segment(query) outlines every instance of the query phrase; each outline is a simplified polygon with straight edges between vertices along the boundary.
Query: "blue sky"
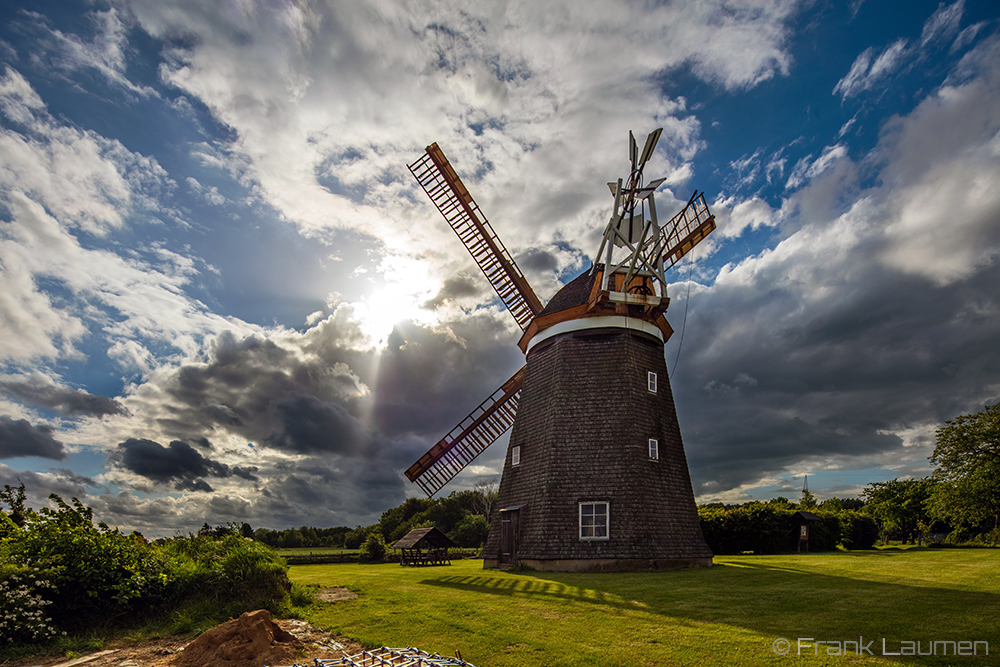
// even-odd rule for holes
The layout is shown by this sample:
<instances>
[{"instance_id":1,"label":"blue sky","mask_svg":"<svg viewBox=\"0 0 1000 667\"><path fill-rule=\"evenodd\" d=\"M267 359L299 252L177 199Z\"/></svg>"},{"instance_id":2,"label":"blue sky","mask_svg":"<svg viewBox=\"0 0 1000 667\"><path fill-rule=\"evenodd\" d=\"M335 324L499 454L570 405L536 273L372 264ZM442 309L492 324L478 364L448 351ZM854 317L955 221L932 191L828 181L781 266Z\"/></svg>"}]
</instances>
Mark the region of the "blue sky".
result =
<instances>
[{"instance_id":1,"label":"blue sky","mask_svg":"<svg viewBox=\"0 0 1000 667\"><path fill-rule=\"evenodd\" d=\"M936 427L1000 399L1000 352L995 344L1000 301L1000 12L995 2L796 1L463 3L401 2L206 3L159 1L4 3L0 45L0 484L23 480L36 507L52 492L82 498L106 522L157 536L233 520L270 528L367 524L417 490L401 472L523 363L516 330L468 255L405 169L431 141L441 145L543 300L590 264L612 204L605 183L625 174L628 134L665 128L647 175L665 175L657 207L677 211L695 189L704 190L720 227L672 274L668 363L696 495L700 501L796 496L806 473L817 496L854 496L870 481L926 475ZM466 488L500 476L502 440L445 490Z\"/></svg>"}]
</instances>

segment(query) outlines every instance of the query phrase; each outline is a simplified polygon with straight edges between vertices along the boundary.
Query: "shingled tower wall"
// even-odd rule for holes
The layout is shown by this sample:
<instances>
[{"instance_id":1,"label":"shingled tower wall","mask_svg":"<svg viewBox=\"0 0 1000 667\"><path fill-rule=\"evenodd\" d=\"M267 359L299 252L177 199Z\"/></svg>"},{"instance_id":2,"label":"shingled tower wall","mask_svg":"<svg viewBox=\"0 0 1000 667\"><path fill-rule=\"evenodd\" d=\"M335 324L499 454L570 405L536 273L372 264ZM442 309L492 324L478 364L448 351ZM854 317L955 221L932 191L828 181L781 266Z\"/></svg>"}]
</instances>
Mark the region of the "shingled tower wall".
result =
<instances>
[{"instance_id":1,"label":"shingled tower wall","mask_svg":"<svg viewBox=\"0 0 1000 667\"><path fill-rule=\"evenodd\" d=\"M517 563L535 569L560 571L662 569L711 565L712 555L701 532L664 357L664 342L647 333L616 327L582 329L551 336L530 349L517 417L511 435L496 505L498 509L518 507L519 527ZM580 503L609 502L608 540L580 539ZM502 512L496 511L484 551L485 567L497 566L500 557ZM648 391L647 372L657 374L657 391ZM649 439L658 440L658 459L650 457ZM519 446L520 464L512 465L512 449ZM572 283L563 290L584 292Z\"/></svg>"}]
</instances>

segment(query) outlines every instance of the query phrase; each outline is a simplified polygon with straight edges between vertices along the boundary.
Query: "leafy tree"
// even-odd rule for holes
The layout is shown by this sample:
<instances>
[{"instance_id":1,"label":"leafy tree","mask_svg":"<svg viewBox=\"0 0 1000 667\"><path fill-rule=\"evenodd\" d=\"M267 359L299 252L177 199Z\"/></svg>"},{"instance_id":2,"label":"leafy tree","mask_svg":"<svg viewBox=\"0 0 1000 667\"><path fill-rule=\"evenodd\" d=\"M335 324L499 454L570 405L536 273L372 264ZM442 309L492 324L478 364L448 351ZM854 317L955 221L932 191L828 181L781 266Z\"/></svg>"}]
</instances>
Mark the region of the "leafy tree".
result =
<instances>
[{"instance_id":1,"label":"leafy tree","mask_svg":"<svg viewBox=\"0 0 1000 667\"><path fill-rule=\"evenodd\" d=\"M838 513L837 517L840 523L840 542L847 550L871 549L879 537L879 530L878 525L872 517L853 510L845 510Z\"/></svg>"},{"instance_id":2,"label":"leafy tree","mask_svg":"<svg viewBox=\"0 0 1000 667\"><path fill-rule=\"evenodd\" d=\"M4 490L0 492L0 502L5 503L9 508L6 514L16 526L23 528L31 510L25 507L26 496L24 483L19 480L19 487L15 489L9 485L4 485Z\"/></svg>"},{"instance_id":3,"label":"leafy tree","mask_svg":"<svg viewBox=\"0 0 1000 667\"><path fill-rule=\"evenodd\" d=\"M833 497L819 503L818 507L823 510L835 513L838 513L843 510L843 507L841 499Z\"/></svg>"},{"instance_id":4,"label":"leafy tree","mask_svg":"<svg viewBox=\"0 0 1000 667\"><path fill-rule=\"evenodd\" d=\"M996 403L975 414L961 415L936 431L936 445L930 461L937 466L934 476L940 483L935 490L928 505L935 517L960 525L975 527L991 519L994 543L1000 536L1000 403Z\"/></svg>"},{"instance_id":5,"label":"leafy tree","mask_svg":"<svg viewBox=\"0 0 1000 667\"><path fill-rule=\"evenodd\" d=\"M862 493L866 501L864 512L879 522L881 540L899 539L905 542L919 540L932 522L925 506L934 485L933 479L904 480L896 479L884 482L874 482L867 485Z\"/></svg>"},{"instance_id":6,"label":"leafy tree","mask_svg":"<svg viewBox=\"0 0 1000 667\"><path fill-rule=\"evenodd\" d=\"M383 537L377 530L373 530L368 535L361 547L359 553L359 560L366 562L379 562L384 560L388 549Z\"/></svg>"},{"instance_id":7,"label":"leafy tree","mask_svg":"<svg viewBox=\"0 0 1000 667\"><path fill-rule=\"evenodd\" d=\"M865 501L860 498L837 498L840 502L843 510L850 510L859 511L864 507Z\"/></svg>"},{"instance_id":8,"label":"leafy tree","mask_svg":"<svg viewBox=\"0 0 1000 667\"><path fill-rule=\"evenodd\" d=\"M802 490L802 496L798 506L800 509L807 510L811 510L817 508L817 502L815 496L807 489Z\"/></svg>"},{"instance_id":9,"label":"leafy tree","mask_svg":"<svg viewBox=\"0 0 1000 667\"><path fill-rule=\"evenodd\" d=\"M476 484L474 491L476 495L473 507L474 512L482 516L488 521L492 518L493 507L498 497L498 492L496 478Z\"/></svg>"},{"instance_id":10,"label":"leafy tree","mask_svg":"<svg viewBox=\"0 0 1000 667\"><path fill-rule=\"evenodd\" d=\"M358 526L354 529L347 533L344 539L344 546L348 549L358 549L362 544L373 529L360 526Z\"/></svg>"},{"instance_id":11,"label":"leafy tree","mask_svg":"<svg viewBox=\"0 0 1000 667\"><path fill-rule=\"evenodd\" d=\"M459 547L472 547L477 548L482 546L486 541L489 531L489 523L484 515L477 514L469 514L457 524L454 530L449 533L448 537L454 541Z\"/></svg>"}]
</instances>

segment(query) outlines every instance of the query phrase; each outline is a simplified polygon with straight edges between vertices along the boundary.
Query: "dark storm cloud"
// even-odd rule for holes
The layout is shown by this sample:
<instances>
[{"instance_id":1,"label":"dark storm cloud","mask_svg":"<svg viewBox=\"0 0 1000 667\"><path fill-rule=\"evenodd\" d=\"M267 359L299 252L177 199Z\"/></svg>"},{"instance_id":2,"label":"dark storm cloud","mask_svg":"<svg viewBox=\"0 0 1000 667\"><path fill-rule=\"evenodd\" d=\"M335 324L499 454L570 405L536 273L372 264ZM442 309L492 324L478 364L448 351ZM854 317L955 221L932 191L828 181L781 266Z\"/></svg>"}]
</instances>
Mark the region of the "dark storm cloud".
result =
<instances>
[{"instance_id":1,"label":"dark storm cloud","mask_svg":"<svg viewBox=\"0 0 1000 667\"><path fill-rule=\"evenodd\" d=\"M549 251L538 248L532 248L524 251L517 259L518 266L524 271L530 273L539 273L555 271L559 269L559 263L557 257Z\"/></svg>"},{"instance_id":2,"label":"dark storm cloud","mask_svg":"<svg viewBox=\"0 0 1000 667\"><path fill-rule=\"evenodd\" d=\"M321 437L315 430L320 425L336 425L351 448L358 444L351 421L364 392L362 382L347 363L357 361L358 355L333 343L323 345L319 339L332 327L322 324L312 330L309 337L295 341L302 346L315 345L321 354L303 354L293 346L282 346L274 341L251 336L239 341L230 333L224 333L213 343L207 363L182 367L161 386L168 396L164 414L157 420L167 432L189 442L207 443L206 435L216 429L238 433L249 440L298 451L336 450L336 442L320 443ZM295 416L300 413L308 420L302 424L295 423Z\"/></svg>"},{"instance_id":3,"label":"dark storm cloud","mask_svg":"<svg viewBox=\"0 0 1000 667\"><path fill-rule=\"evenodd\" d=\"M231 334L222 334L212 345L206 363L184 366L159 385L164 394L156 399L160 426L175 439L191 442L217 431L236 433L264 447L299 453L323 452L367 458L382 457L402 439L416 450L438 439L508 378L524 362L513 333L490 315L476 315L450 326L432 329L409 323L398 324L376 365L373 352L352 351L352 325L332 317L297 338L279 342L251 336L239 341Z\"/></svg>"},{"instance_id":4,"label":"dark storm cloud","mask_svg":"<svg viewBox=\"0 0 1000 667\"><path fill-rule=\"evenodd\" d=\"M119 403L108 397L95 395L83 390L56 385L48 377L37 374L17 379L6 378L0 381L0 392L29 403L56 410L68 416L89 416L98 417L118 414L122 415L127 414L125 410Z\"/></svg>"},{"instance_id":5,"label":"dark storm cloud","mask_svg":"<svg viewBox=\"0 0 1000 667\"><path fill-rule=\"evenodd\" d=\"M429 328L406 322L397 327L377 362L373 352L350 349L358 343L352 323L335 315L303 333L267 341L254 335L241 340L228 333L216 338L203 363L189 364L156 380L134 399L174 441L169 446L135 439L122 443L110 458L112 464L158 484L169 484L180 490L214 490L210 497L228 496L215 479L263 481L244 517L254 525L332 525L377 519L382 510L402 501L411 488L401 473L524 363L516 344L516 332L490 314L479 314L447 327ZM253 467L226 466L209 442L236 433L253 444ZM192 518L194 530L204 522L204 515ZM231 462L239 453L226 451L224 460ZM284 454L306 457L290 461Z\"/></svg>"},{"instance_id":6,"label":"dark storm cloud","mask_svg":"<svg viewBox=\"0 0 1000 667\"><path fill-rule=\"evenodd\" d=\"M325 402L312 395L291 393L274 403L274 409L277 414L281 428L278 434L268 440L269 444L279 448L302 453L326 451L356 455L364 453L372 443L372 437L358 419L349 414L344 407L335 403Z\"/></svg>"},{"instance_id":7,"label":"dark storm cloud","mask_svg":"<svg viewBox=\"0 0 1000 667\"><path fill-rule=\"evenodd\" d=\"M273 487L279 491L259 500L257 511L267 517L260 525L277 526L302 525L305 513L320 511L326 514L321 525L349 525L347 517L358 517L358 521L375 522L384 510L403 502L407 490L401 485L399 470L403 469L412 461L400 456L391 456L382 464L356 459L340 459L335 467L327 459L313 458L304 460L291 472L276 479Z\"/></svg>"},{"instance_id":8,"label":"dark storm cloud","mask_svg":"<svg viewBox=\"0 0 1000 667\"><path fill-rule=\"evenodd\" d=\"M74 484L82 486L98 487L99 486L92 478L85 476L76 474L74 471L66 468L56 468L51 471L58 474L67 481Z\"/></svg>"},{"instance_id":9,"label":"dark storm cloud","mask_svg":"<svg viewBox=\"0 0 1000 667\"><path fill-rule=\"evenodd\" d=\"M14 487L24 484L27 498L26 505L35 509L48 505L48 496L54 493L65 499L76 497L85 498L87 494L86 489L86 482L82 482L75 476L45 474L27 470L17 471L0 462L0 486L7 485Z\"/></svg>"},{"instance_id":10,"label":"dark storm cloud","mask_svg":"<svg viewBox=\"0 0 1000 667\"><path fill-rule=\"evenodd\" d=\"M0 458L9 458L33 456L58 460L62 460L66 458L63 444L52 436L53 429L45 424L34 426L25 419L15 420L7 416L0 416Z\"/></svg>"},{"instance_id":11,"label":"dark storm cloud","mask_svg":"<svg viewBox=\"0 0 1000 667\"><path fill-rule=\"evenodd\" d=\"M236 476L253 481L257 479L255 475L256 468L232 467L205 457L186 442L172 441L166 448L152 440L131 438L119 444L116 450L109 455L109 462L116 466L130 471L151 480L162 483L173 482L178 490L205 491L213 491L212 487L204 481L203 477L224 478Z\"/></svg>"},{"instance_id":12,"label":"dark storm cloud","mask_svg":"<svg viewBox=\"0 0 1000 667\"><path fill-rule=\"evenodd\" d=\"M524 363L524 357L516 345L516 335L489 316L472 316L451 325L450 336L438 331L412 325L397 326L382 354L378 377L375 383L375 416L379 429L389 437L413 438L434 443L490 395Z\"/></svg>"},{"instance_id":13,"label":"dark storm cloud","mask_svg":"<svg viewBox=\"0 0 1000 667\"><path fill-rule=\"evenodd\" d=\"M781 272L784 266L762 264L751 281L720 284L693 297L678 371L672 381L697 494L724 491L811 461L833 462L843 466L904 464L907 456L925 459L905 451L900 433L919 425L930 431L959 414L976 411L997 397L996 378L1000 376L1000 348L995 344L997 315L1000 311L1000 266L995 263L949 285L939 285L917 276L901 275L881 266L873 250L858 250L850 277L831 274L838 266L823 267L805 279L829 286L804 297ZM932 445L928 436L911 437L912 444ZM676 339L668 346L667 359L673 363Z\"/></svg>"},{"instance_id":14,"label":"dark storm cloud","mask_svg":"<svg viewBox=\"0 0 1000 667\"><path fill-rule=\"evenodd\" d=\"M438 293L431 299L422 305L425 309L435 309L447 302L466 297L476 297L483 293L486 285L483 276L471 276L459 274L446 279Z\"/></svg>"}]
</instances>

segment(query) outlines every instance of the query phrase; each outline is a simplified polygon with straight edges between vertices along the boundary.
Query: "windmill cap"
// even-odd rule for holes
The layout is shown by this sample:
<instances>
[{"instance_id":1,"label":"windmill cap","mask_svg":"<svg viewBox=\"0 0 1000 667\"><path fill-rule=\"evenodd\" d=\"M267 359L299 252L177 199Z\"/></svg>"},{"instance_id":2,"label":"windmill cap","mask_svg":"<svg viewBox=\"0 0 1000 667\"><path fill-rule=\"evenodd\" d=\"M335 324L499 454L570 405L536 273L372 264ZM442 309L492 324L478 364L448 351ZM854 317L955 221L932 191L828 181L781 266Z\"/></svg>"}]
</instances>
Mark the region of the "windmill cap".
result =
<instances>
[{"instance_id":1,"label":"windmill cap","mask_svg":"<svg viewBox=\"0 0 1000 667\"><path fill-rule=\"evenodd\" d=\"M562 287L532 321L519 342L519 346L527 354L535 345L560 334L590 329L624 329L647 334L664 343L673 332L666 320L660 315L654 321L647 318L617 312L612 308L594 306L595 290L599 290L603 264L598 264L593 274L589 268Z\"/></svg>"}]
</instances>

